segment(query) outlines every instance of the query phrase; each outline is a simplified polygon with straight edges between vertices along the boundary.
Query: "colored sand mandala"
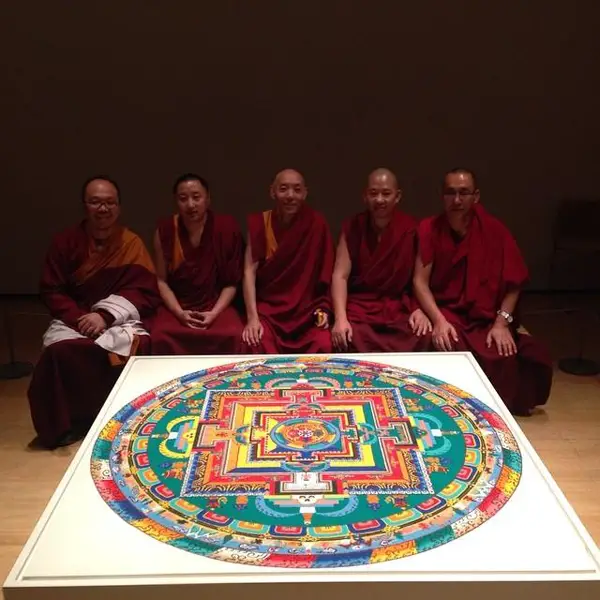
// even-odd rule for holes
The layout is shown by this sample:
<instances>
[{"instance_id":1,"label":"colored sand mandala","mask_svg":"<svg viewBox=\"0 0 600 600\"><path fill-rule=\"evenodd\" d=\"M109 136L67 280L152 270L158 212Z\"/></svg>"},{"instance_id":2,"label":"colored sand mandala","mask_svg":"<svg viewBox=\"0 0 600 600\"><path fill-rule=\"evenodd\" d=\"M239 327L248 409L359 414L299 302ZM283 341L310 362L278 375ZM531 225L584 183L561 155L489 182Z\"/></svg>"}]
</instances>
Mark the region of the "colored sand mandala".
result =
<instances>
[{"instance_id":1,"label":"colored sand mandala","mask_svg":"<svg viewBox=\"0 0 600 600\"><path fill-rule=\"evenodd\" d=\"M156 539L181 549L216 559L259 566L329 568L393 560L435 548L468 533L498 512L517 488L521 472L521 457L516 441L501 417L482 403L449 384L409 370L371 362L327 357L282 358L278 357L224 365L180 377L141 396L120 410L104 427L94 447L90 470L100 495L122 519Z\"/></svg>"}]
</instances>

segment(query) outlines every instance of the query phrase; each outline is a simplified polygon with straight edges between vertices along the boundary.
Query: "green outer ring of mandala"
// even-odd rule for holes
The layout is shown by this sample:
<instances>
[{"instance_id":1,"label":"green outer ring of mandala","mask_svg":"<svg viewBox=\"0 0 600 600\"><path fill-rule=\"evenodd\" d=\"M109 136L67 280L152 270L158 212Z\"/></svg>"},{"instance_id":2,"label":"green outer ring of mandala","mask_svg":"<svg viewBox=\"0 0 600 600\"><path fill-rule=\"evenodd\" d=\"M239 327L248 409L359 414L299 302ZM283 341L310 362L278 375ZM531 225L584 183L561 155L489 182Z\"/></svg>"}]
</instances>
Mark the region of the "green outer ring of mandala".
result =
<instances>
[{"instance_id":1,"label":"green outer ring of mandala","mask_svg":"<svg viewBox=\"0 0 600 600\"><path fill-rule=\"evenodd\" d=\"M522 462L517 442L502 418L490 408L467 393L437 379L402 368L369 362L338 358L306 357L250 360L199 371L171 381L141 396L118 411L102 430L94 446L91 462L92 477L102 498L122 519L158 540L178 548L212 558L237 563L274 567L331 568L395 560L443 545L473 530L498 512L514 493L520 481ZM152 433L166 413L164 405L180 406L187 385L206 395L208 390L230 390L241 383L257 383L265 370L287 380L303 377L322 386L332 385L341 378L350 376L366 390L402 390L403 406L435 408L452 417L461 429L448 433L464 437L465 447L462 466L450 465L456 472L456 477L442 488L426 495L415 505L402 504L410 495L383 496L384 501L400 502L397 513L393 511L380 518L330 526L309 524L290 526L242 521L219 512L219 502L229 503L231 495L203 500L205 507L176 496L149 462L148 443L152 444ZM380 483L353 494L333 496L351 512L351 504L380 501ZM283 519L300 518L268 507L264 499L259 495L251 497L255 504ZM270 379L258 391L271 391L282 382ZM416 409L401 418L419 417L427 420L427 414ZM424 451L421 460L437 460ZM217 505L207 506L208 501L216 501ZM195 408L204 406L204 398ZM299 496L290 496L296 504ZM342 531L336 539L336 527ZM202 460L206 453L196 454Z\"/></svg>"}]
</instances>

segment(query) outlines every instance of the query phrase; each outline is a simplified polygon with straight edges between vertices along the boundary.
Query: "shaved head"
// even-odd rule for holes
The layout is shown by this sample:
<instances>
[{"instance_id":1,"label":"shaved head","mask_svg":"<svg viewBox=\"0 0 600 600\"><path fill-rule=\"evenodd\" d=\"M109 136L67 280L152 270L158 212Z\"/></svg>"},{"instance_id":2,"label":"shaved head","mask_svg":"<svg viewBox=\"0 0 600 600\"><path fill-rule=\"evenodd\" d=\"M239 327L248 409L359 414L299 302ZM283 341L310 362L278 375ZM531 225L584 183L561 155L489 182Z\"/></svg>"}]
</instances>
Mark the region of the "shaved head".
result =
<instances>
[{"instance_id":1,"label":"shaved head","mask_svg":"<svg viewBox=\"0 0 600 600\"><path fill-rule=\"evenodd\" d=\"M293 218L300 210L307 196L307 188L303 176L297 170L291 169L285 169L276 174L271 187L271 197L275 201L277 211L281 219L285 222L290 222Z\"/></svg>"},{"instance_id":2,"label":"shaved head","mask_svg":"<svg viewBox=\"0 0 600 600\"><path fill-rule=\"evenodd\" d=\"M378 182L386 182L392 187L397 189L399 187L396 175L390 170L386 168L378 168L370 173L368 180L368 186L370 186L377 181Z\"/></svg>"},{"instance_id":3,"label":"shaved head","mask_svg":"<svg viewBox=\"0 0 600 600\"><path fill-rule=\"evenodd\" d=\"M294 169L283 169L277 173L273 181L273 185L276 186L283 180L287 181L290 180L300 183L305 186L305 182L304 178L300 172Z\"/></svg>"},{"instance_id":4,"label":"shaved head","mask_svg":"<svg viewBox=\"0 0 600 600\"><path fill-rule=\"evenodd\" d=\"M401 198L401 194L395 174L390 170L386 168L378 168L370 173L364 195L364 201L370 213L372 221L376 226L381 228L386 226L392 218L395 210Z\"/></svg>"},{"instance_id":5,"label":"shaved head","mask_svg":"<svg viewBox=\"0 0 600 600\"><path fill-rule=\"evenodd\" d=\"M456 167L448 171L445 175L444 180L444 184L448 178L455 175L461 175L466 178L470 178L470 183L473 190L478 190L476 177L472 170L465 168L460 167Z\"/></svg>"}]
</instances>

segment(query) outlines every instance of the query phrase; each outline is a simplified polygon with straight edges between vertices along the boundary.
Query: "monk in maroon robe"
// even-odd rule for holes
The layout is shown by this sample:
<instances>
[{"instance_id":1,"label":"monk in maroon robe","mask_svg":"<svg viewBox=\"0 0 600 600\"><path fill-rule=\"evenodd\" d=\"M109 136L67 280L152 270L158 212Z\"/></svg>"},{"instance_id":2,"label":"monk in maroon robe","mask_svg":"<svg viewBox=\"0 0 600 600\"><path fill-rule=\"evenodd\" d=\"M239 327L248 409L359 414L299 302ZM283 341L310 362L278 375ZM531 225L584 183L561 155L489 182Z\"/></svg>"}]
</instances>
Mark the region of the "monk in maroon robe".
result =
<instances>
[{"instance_id":1,"label":"monk in maroon robe","mask_svg":"<svg viewBox=\"0 0 600 600\"><path fill-rule=\"evenodd\" d=\"M329 328L330 299L329 294L334 258L334 250L329 228L323 216L306 204L307 190L302 174L290 169L278 173L271 187L271 196L275 203L275 209L251 215L248 219L248 243L246 248L243 287L247 314L247 324L243 333L246 353L331 353L331 338Z\"/></svg>"},{"instance_id":2,"label":"monk in maroon robe","mask_svg":"<svg viewBox=\"0 0 600 600\"><path fill-rule=\"evenodd\" d=\"M243 324L240 315L232 303L242 278L244 244L240 229L232 217L216 214L210 210L210 190L207 182L198 175L185 174L176 181L174 190L178 211L176 215L160 221L154 237L155 256L160 292L165 306L160 308L152 324L152 350L154 354L235 354L240 352Z\"/></svg>"},{"instance_id":3,"label":"monk in maroon robe","mask_svg":"<svg viewBox=\"0 0 600 600\"><path fill-rule=\"evenodd\" d=\"M416 296L433 323L432 342L434 348L443 351L471 351L509 409L516 415L530 415L533 408L545 404L549 396L552 380L552 363L546 349L533 337L518 332L517 308L520 291L528 279L528 271L515 241L505 226L486 211L479 202L480 196L473 174L467 170L455 169L446 175L444 183L444 214L424 220L419 227L419 253L416 263L414 283Z\"/></svg>"},{"instance_id":4,"label":"monk in maroon robe","mask_svg":"<svg viewBox=\"0 0 600 600\"><path fill-rule=\"evenodd\" d=\"M129 230L119 225L120 201L116 185L106 178L93 178L84 187L84 202L86 217L82 223L57 235L52 242L46 258L41 280L41 296L53 319L44 336L42 354L35 368L28 392L32 420L38 436L33 445L52 449L72 443L83 437L102 406L129 356L148 352L151 343L142 321L151 315L160 301L153 264L140 238Z\"/></svg>"},{"instance_id":5,"label":"monk in maroon robe","mask_svg":"<svg viewBox=\"0 0 600 600\"><path fill-rule=\"evenodd\" d=\"M341 351L372 352L413 352L429 346L428 334L432 329L431 323L416 303L411 292L416 250L416 220L397 209L401 195L396 176L387 169L378 169L370 174L364 196L366 210L345 221L338 245L332 283L332 295L335 318L332 334L333 347Z\"/></svg>"}]
</instances>

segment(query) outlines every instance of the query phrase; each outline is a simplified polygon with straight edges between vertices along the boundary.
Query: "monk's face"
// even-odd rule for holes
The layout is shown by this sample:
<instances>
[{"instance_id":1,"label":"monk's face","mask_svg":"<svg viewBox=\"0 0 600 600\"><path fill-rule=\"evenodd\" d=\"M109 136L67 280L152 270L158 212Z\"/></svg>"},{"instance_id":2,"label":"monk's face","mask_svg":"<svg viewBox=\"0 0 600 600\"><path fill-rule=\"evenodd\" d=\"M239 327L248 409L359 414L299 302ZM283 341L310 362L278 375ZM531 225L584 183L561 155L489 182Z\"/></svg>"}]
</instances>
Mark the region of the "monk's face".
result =
<instances>
[{"instance_id":1,"label":"monk's face","mask_svg":"<svg viewBox=\"0 0 600 600\"><path fill-rule=\"evenodd\" d=\"M369 178L367 189L365 190L364 199L366 205L373 218L380 220L385 220L390 219L401 198L401 193L396 180L392 173L386 172L373 174Z\"/></svg>"},{"instance_id":2,"label":"monk's face","mask_svg":"<svg viewBox=\"0 0 600 600\"><path fill-rule=\"evenodd\" d=\"M92 227L97 230L107 230L113 227L117 221L120 215L120 202L117 190L113 184L105 180L98 179L90 182L86 187L84 194L84 202L87 219Z\"/></svg>"},{"instance_id":3,"label":"monk's face","mask_svg":"<svg viewBox=\"0 0 600 600\"><path fill-rule=\"evenodd\" d=\"M307 189L302 175L296 171L291 170L287 170L278 174L271 187L271 196L275 201L278 212L285 218L290 218L298 213L307 196Z\"/></svg>"},{"instance_id":4,"label":"monk's face","mask_svg":"<svg viewBox=\"0 0 600 600\"><path fill-rule=\"evenodd\" d=\"M199 223L204 219L210 203L210 197L206 190L200 181L196 180L182 181L177 187L176 198L179 213L186 224Z\"/></svg>"},{"instance_id":5,"label":"monk's face","mask_svg":"<svg viewBox=\"0 0 600 600\"><path fill-rule=\"evenodd\" d=\"M445 211L449 218L452 219L463 217L469 214L473 207L479 200L479 191L476 187L472 177L469 173L460 172L458 173L452 173L447 175L444 182L443 197Z\"/></svg>"}]
</instances>

